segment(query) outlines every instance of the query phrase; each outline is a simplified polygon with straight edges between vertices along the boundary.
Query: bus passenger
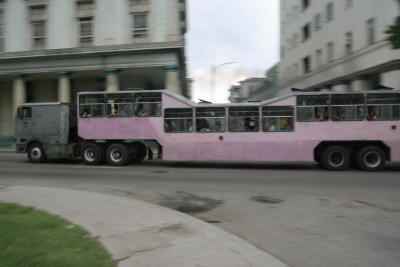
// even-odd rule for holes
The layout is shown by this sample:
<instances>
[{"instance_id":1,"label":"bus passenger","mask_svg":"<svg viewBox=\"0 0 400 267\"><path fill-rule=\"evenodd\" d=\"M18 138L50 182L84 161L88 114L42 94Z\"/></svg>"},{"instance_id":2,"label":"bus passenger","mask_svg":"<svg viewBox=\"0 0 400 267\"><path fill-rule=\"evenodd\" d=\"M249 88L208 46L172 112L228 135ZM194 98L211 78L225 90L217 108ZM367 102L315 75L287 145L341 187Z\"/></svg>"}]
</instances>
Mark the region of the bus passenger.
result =
<instances>
[{"instance_id":1,"label":"bus passenger","mask_svg":"<svg viewBox=\"0 0 400 267\"><path fill-rule=\"evenodd\" d=\"M332 120L335 121L339 121L343 119L344 111L342 107L334 107L333 109L332 116Z\"/></svg>"},{"instance_id":2,"label":"bus passenger","mask_svg":"<svg viewBox=\"0 0 400 267\"><path fill-rule=\"evenodd\" d=\"M90 110L86 108L87 109L84 109L81 115L82 118L90 118L91 116Z\"/></svg>"},{"instance_id":3,"label":"bus passenger","mask_svg":"<svg viewBox=\"0 0 400 267\"><path fill-rule=\"evenodd\" d=\"M377 119L375 108L374 106L368 106L367 109L367 120L372 121L378 120Z\"/></svg>"},{"instance_id":4,"label":"bus passenger","mask_svg":"<svg viewBox=\"0 0 400 267\"><path fill-rule=\"evenodd\" d=\"M165 120L164 123L164 128L165 132L172 132L174 131L174 127L172 125L170 121Z\"/></svg>"},{"instance_id":5,"label":"bus passenger","mask_svg":"<svg viewBox=\"0 0 400 267\"><path fill-rule=\"evenodd\" d=\"M256 122L253 118L249 118L249 117L244 119L244 123L245 125L246 131L257 131L257 126Z\"/></svg>"},{"instance_id":6,"label":"bus passenger","mask_svg":"<svg viewBox=\"0 0 400 267\"><path fill-rule=\"evenodd\" d=\"M317 107L315 110L315 119L318 121L324 121L325 119L325 113L319 109Z\"/></svg>"},{"instance_id":7,"label":"bus passenger","mask_svg":"<svg viewBox=\"0 0 400 267\"><path fill-rule=\"evenodd\" d=\"M135 114L137 116L145 117L149 116L149 104L147 103L141 103L143 104L139 104L136 109Z\"/></svg>"},{"instance_id":8,"label":"bus passenger","mask_svg":"<svg viewBox=\"0 0 400 267\"><path fill-rule=\"evenodd\" d=\"M207 120L208 119L197 119L197 123L196 128L197 132L209 132L210 130L210 126Z\"/></svg>"}]
</instances>

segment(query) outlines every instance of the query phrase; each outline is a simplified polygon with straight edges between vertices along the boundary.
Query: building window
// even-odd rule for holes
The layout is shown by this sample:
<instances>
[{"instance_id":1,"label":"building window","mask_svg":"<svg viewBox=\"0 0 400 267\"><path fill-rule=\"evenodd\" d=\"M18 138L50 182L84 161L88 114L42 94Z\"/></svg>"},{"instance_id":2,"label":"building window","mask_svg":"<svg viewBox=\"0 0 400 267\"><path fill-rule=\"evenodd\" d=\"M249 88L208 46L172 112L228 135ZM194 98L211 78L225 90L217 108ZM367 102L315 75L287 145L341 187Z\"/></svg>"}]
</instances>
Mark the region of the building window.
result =
<instances>
[{"instance_id":1,"label":"building window","mask_svg":"<svg viewBox=\"0 0 400 267\"><path fill-rule=\"evenodd\" d=\"M331 2L327 4L326 9L326 21L329 22L333 20L334 18L334 4L335 3Z\"/></svg>"},{"instance_id":2,"label":"building window","mask_svg":"<svg viewBox=\"0 0 400 267\"><path fill-rule=\"evenodd\" d=\"M292 48L297 48L298 44L299 35L300 34L297 33L293 34L292 39Z\"/></svg>"},{"instance_id":3,"label":"building window","mask_svg":"<svg viewBox=\"0 0 400 267\"><path fill-rule=\"evenodd\" d=\"M89 46L93 45L94 36L93 35L93 29L94 13L95 5L93 0L80 0L78 1L77 2L77 17L78 25L79 41L79 45L82 46Z\"/></svg>"},{"instance_id":4,"label":"building window","mask_svg":"<svg viewBox=\"0 0 400 267\"><path fill-rule=\"evenodd\" d=\"M353 5L353 0L345 0L345 5L346 9L351 8Z\"/></svg>"},{"instance_id":5,"label":"building window","mask_svg":"<svg viewBox=\"0 0 400 267\"><path fill-rule=\"evenodd\" d=\"M316 51L316 68L317 68L321 67L323 63L322 58L322 51L323 50L319 49L317 50Z\"/></svg>"},{"instance_id":6,"label":"building window","mask_svg":"<svg viewBox=\"0 0 400 267\"><path fill-rule=\"evenodd\" d=\"M309 23L307 24L305 26L304 25L302 29L303 37L303 42L307 41L310 38L311 34L310 28L310 24Z\"/></svg>"},{"instance_id":7,"label":"building window","mask_svg":"<svg viewBox=\"0 0 400 267\"><path fill-rule=\"evenodd\" d=\"M149 0L130 0L132 6L133 4L133 6L140 5L147 5L149 4Z\"/></svg>"},{"instance_id":8,"label":"building window","mask_svg":"<svg viewBox=\"0 0 400 267\"><path fill-rule=\"evenodd\" d=\"M314 18L314 30L316 31L320 31L318 30L322 29L322 23L321 14L319 13L315 15Z\"/></svg>"},{"instance_id":9,"label":"building window","mask_svg":"<svg viewBox=\"0 0 400 267\"><path fill-rule=\"evenodd\" d=\"M296 79L299 75L299 64L297 63L295 63L293 67L294 69L294 75Z\"/></svg>"},{"instance_id":10,"label":"building window","mask_svg":"<svg viewBox=\"0 0 400 267\"><path fill-rule=\"evenodd\" d=\"M334 44L335 43L331 42L327 44L327 62L329 63L333 61L334 61Z\"/></svg>"},{"instance_id":11,"label":"building window","mask_svg":"<svg viewBox=\"0 0 400 267\"><path fill-rule=\"evenodd\" d=\"M310 0L302 0L302 9L303 11L307 9L310 5Z\"/></svg>"},{"instance_id":12,"label":"building window","mask_svg":"<svg viewBox=\"0 0 400 267\"><path fill-rule=\"evenodd\" d=\"M0 52L4 52L4 35L3 31L4 19L4 15L3 10L0 9Z\"/></svg>"},{"instance_id":13,"label":"building window","mask_svg":"<svg viewBox=\"0 0 400 267\"><path fill-rule=\"evenodd\" d=\"M346 41L345 48L346 54L347 56L352 54L353 52L353 34L352 32L348 32L347 34L346 32L345 38L346 36Z\"/></svg>"},{"instance_id":14,"label":"building window","mask_svg":"<svg viewBox=\"0 0 400 267\"><path fill-rule=\"evenodd\" d=\"M93 22L92 18L80 18L79 21L79 30L80 46L91 46L93 42L93 30L92 28Z\"/></svg>"},{"instance_id":15,"label":"building window","mask_svg":"<svg viewBox=\"0 0 400 267\"><path fill-rule=\"evenodd\" d=\"M293 7L293 18L294 20L298 19L299 13L299 8L300 7L297 6Z\"/></svg>"},{"instance_id":16,"label":"building window","mask_svg":"<svg viewBox=\"0 0 400 267\"><path fill-rule=\"evenodd\" d=\"M148 18L147 13L137 13L133 14L133 36L134 40L147 38L148 36Z\"/></svg>"},{"instance_id":17,"label":"building window","mask_svg":"<svg viewBox=\"0 0 400 267\"><path fill-rule=\"evenodd\" d=\"M374 18L370 18L366 23L367 39L367 44L368 46L373 45L376 41L376 37L375 33L376 23Z\"/></svg>"},{"instance_id":18,"label":"building window","mask_svg":"<svg viewBox=\"0 0 400 267\"><path fill-rule=\"evenodd\" d=\"M303 68L304 72L302 73L307 74L311 72L311 56L306 56L308 57L303 58Z\"/></svg>"},{"instance_id":19,"label":"building window","mask_svg":"<svg viewBox=\"0 0 400 267\"><path fill-rule=\"evenodd\" d=\"M42 5L38 5L40 6L31 6L30 9L31 32L32 40L32 47L34 50L38 50L45 49L46 43L46 22L47 18L46 11L46 6Z\"/></svg>"}]
</instances>

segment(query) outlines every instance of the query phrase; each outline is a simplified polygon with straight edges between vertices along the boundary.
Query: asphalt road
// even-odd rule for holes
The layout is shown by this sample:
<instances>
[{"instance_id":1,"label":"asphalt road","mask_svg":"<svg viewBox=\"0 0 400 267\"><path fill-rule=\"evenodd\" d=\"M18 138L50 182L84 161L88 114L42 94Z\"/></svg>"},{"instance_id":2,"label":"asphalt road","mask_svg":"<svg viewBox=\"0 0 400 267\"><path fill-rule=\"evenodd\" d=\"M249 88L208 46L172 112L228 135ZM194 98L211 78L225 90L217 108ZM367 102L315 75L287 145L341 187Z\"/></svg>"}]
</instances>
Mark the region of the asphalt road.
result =
<instances>
[{"instance_id":1,"label":"asphalt road","mask_svg":"<svg viewBox=\"0 0 400 267\"><path fill-rule=\"evenodd\" d=\"M37 165L28 163L25 156L12 153L0 153L0 185L28 185L67 188L108 193L139 199L162 205L188 213L237 235L274 255L289 265L297 267L377 266L394 267L400 266L400 164L392 164L383 171L376 173L361 172L356 170L344 172L329 172L321 170L315 165L301 165L215 164L208 163L196 164L183 164L156 162L145 162L139 165L117 168L105 166L90 167L71 161L58 161Z\"/></svg>"}]
</instances>

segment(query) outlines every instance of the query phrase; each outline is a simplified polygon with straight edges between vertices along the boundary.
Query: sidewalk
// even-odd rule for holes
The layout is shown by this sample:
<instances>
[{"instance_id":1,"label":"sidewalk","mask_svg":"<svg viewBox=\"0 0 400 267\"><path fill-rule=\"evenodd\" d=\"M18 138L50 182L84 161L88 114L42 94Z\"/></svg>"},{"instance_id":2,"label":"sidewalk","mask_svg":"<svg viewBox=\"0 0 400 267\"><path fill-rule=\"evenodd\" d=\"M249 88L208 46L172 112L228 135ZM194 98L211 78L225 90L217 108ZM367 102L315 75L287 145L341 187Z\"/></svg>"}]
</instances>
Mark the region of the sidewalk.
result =
<instances>
[{"instance_id":1,"label":"sidewalk","mask_svg":"<svg viewBox=\"0 0 400 267\"><path fill-rule=\"evenodd\" d=\"M202 221L184 214L166 208L143 202L121 197L91 192L60 189L19 186L5 187L0 187L0 201L16 203L41 209L61 216L73 222L82 226L94 236L98 238L110 252L115 260L119 261L119 266L152 267L248 267L252 266L279 267L287 266L276 258L233 235Z\"/></svg>"}]
</instances>

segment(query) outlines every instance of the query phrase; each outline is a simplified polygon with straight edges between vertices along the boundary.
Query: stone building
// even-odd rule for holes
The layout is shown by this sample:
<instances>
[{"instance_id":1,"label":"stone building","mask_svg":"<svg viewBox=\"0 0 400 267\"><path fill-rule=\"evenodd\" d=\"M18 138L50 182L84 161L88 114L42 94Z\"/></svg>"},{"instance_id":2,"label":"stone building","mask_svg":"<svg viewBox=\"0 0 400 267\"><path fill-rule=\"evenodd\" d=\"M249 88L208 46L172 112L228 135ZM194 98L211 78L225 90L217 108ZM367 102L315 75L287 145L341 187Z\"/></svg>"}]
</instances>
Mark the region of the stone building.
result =
<instances>
[{"instance_id":1,"label":"stone building","mask_svg":"<svg viewBox=\"0 0 400 267\"><path fill-rule=\"evenodd\" d=\"M0 143L12 136L12 118L18 104L24 102L76 102L76 93L80 91L114 91L130 89L168 89L185 96L189 94L186 82L185 45L186 21L186 0L181 0L0 0Z\"/></svg>"},{"instance_id":2,"label":"stone building","mask_svg":"<svg viewBox=\"0 0 400 267\"><path fill-rule=\"evenodd\" d=\"M370 0L281 0L281 57L279 75L281 94L286 94L293 88L316 90L349 91L366 90L382 86L400 89L400 50L393 50L387 39L386 31L390 25L394 24L396 17L400 15L400 2L396 0L386 0L382 1Z\"/></svg>"}]
</instances>

